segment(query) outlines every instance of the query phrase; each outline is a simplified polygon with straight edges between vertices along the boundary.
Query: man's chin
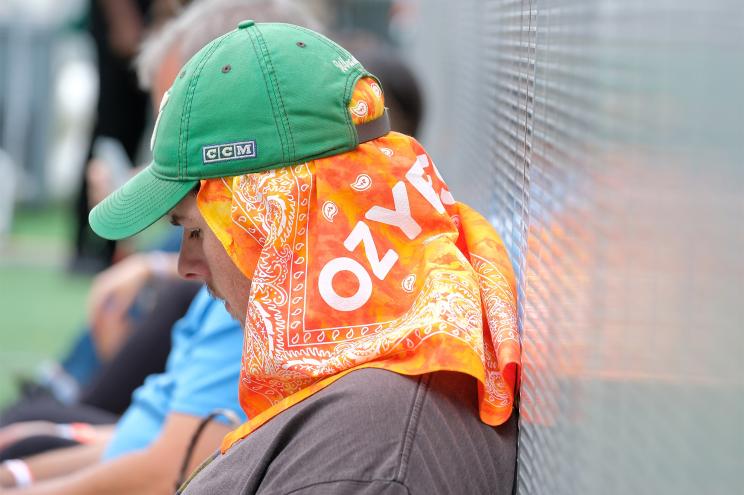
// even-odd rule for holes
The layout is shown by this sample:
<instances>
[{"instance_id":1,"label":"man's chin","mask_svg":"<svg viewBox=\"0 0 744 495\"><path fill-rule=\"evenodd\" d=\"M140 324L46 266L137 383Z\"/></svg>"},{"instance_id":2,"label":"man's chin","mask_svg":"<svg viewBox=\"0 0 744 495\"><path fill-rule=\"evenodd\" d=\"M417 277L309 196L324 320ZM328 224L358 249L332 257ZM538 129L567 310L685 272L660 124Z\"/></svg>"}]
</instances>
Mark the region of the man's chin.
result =
<instances>
[{"instance_id":1,"label":"man's chin","mask_svg":"<svg viewBox=\"0 0 744 495\"><path fill-rule=\"evenodd\" d=\"M243 326L245 315L241 315L237 313L227 301L223 300L223 303L227 312L234 320L240 324L241 328L243 327Z\"/></svg>"},{"instance_id":2,"label":"man's chin","mask_svg":"<svg viewBox=\"0 0 744 495\"><path fill-rule=\"evenodd\" d=\"M227 301L223 301L223 303L227 312L234 318L232 319L238 319L236 316L235 312L232 307Z\"/></svg>"},{"instance_id":3,"label":"man's chin","mask_svg":"<svg viewBox=\"0 0 744 495\"><path fill-rule=\"evenodd\" d=\"M217 291L212 287L208 284L206 284L207 290L210 296L215 299L224 302L222 303L226 303L225 299L219 295Z\"/></svg>"},{"instance_id":4,"label":"man's chin","mask_svg":"<svg viewBox=\"0 0 744 495\"><path fill-rule=\"evenodd\" d=\"M243 327L245 315L238 314L234 308L229 304L225 298L221 297L217 291L208 284L207 285L207 289L209 294L215 299L223 303L224 306L229 315Z\"/></svg>"}]
</instances>

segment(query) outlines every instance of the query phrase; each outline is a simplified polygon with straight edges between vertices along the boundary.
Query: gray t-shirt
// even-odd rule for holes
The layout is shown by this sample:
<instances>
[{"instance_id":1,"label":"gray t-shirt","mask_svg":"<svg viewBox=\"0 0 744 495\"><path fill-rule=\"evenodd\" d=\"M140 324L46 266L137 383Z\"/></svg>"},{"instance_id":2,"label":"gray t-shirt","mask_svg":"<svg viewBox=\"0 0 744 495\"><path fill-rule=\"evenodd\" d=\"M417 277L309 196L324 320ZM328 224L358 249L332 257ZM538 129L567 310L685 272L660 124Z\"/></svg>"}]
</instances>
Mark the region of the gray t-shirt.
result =
<instances>
[{"instance_id":1,"label":"gray t-shirt","mask_svg":"<svg viewBox=\"0 0 744 495\"><path fill-rule=\"evenodd\" d=\"M383 370L363 369L348 374L326 388L280 414L201 469L184 489L185 494L333 495L338 494L512 494L516 470L516 421L514 416L502 426L494 428L480 422L477 413L477 385L473 378L460 373L442 372L410 377Z\"/></svg>"}]
</instances>

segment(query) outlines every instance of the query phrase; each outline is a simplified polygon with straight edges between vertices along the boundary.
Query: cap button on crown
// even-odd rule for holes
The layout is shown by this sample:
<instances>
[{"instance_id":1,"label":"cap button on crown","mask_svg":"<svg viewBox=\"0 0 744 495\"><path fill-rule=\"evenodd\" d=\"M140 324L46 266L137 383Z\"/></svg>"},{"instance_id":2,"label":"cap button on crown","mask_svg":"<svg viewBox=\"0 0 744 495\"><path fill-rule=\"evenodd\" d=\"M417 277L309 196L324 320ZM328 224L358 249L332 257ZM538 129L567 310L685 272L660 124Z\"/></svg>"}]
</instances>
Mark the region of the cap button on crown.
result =
<instances>
[{"instance_id":1,"label":"cap button on crown","mask_svg":"<svg viewBox=\"0 0 744 495\"><path fill-rule=\"evenodd\" d=\"M239 29L245 29L254 25L256 21L252 20L244 20L239 23L238 26Z\"/></svg>"}]
</instances>

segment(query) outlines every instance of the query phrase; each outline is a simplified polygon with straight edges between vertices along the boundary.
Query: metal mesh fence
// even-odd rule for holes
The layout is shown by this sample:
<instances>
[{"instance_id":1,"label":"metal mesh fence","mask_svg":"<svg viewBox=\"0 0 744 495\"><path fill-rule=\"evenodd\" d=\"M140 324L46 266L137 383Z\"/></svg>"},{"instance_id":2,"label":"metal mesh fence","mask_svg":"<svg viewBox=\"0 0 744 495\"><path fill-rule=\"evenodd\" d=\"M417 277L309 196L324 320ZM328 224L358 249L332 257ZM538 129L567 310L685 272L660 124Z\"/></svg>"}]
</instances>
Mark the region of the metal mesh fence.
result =
<instances>
[{"instance_id":1,"label":"metal mesh fence","mask_svg":"<svg viewBox=\"0 0 744 495\"><path fill-rule=\"evenodd\" d=\"M418 1L419 25L410 52L428 92L429 118L422 138L458 199L472 204L494 221L508 244L519 276L524 362L520 425L519 492L524 494L741 493L744 477L744 308L741 302L744 243L744 127L739 116L744 108L744 4L723 0L466 0L454 2Z\"/></svg>"}]
</instances>

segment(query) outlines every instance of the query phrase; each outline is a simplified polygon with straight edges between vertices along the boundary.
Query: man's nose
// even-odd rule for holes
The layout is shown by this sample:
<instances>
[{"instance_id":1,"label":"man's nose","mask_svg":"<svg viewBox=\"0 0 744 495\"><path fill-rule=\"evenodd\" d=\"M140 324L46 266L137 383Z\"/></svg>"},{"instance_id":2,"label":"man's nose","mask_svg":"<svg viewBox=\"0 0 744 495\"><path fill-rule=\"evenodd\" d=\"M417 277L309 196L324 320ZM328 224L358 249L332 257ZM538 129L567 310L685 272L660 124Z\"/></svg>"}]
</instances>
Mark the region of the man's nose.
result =
<instances>
[{"instance_id":1,"label":"man's nose","mask_svg":"<svg viewBox=\"0 0 744 495\"><path fill-rule=\"evenodd\" d=\"M178 272L181 277L188 280L194 280L205 281L207 276L207 266L205 261L202 256L192 250L182 248L179 253L178 262Z\"/></svg>"}]
</instances>

